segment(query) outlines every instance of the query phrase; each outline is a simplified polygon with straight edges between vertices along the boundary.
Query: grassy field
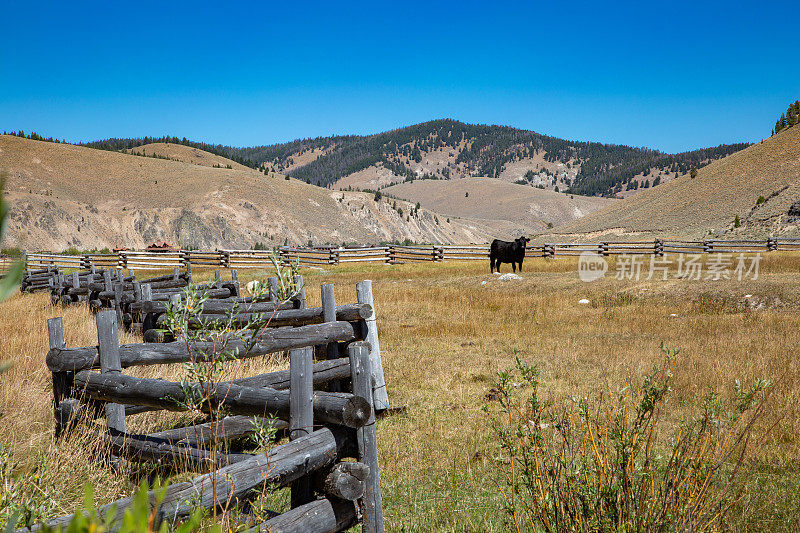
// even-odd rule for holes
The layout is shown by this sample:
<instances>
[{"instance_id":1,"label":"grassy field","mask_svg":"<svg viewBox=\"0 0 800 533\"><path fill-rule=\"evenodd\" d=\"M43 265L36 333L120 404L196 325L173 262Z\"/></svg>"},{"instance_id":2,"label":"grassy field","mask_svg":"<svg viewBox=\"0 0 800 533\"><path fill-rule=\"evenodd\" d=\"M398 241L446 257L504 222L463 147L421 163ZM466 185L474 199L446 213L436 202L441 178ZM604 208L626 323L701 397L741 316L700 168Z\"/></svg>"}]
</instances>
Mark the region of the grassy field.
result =
<instances>
[{"instance_id":1,"label":"grassy field","mask_svg":"<svg viewBox=\"0 0 800 533\"><path fill-rule=\"evenodd\" d=\"M796 347L800 346L800 255L772 253L765 255L756 281L616 280L613 276L588 284L577 277L576 262L568 259L526 261L522 280L501 283L484 262L336 267L326 272L304 268L309 305L319 305L319 284L335 282L337 303L355 302L355 282L372 278L390 402L407 410L378 421L382 487L387 527L391 531L506 531L492 463L496 450L482 406L491 400L497 372L512 365L515 356L540 367L545 397L594 396L601 387L621 385L649 370L660 359L660 344L681 349L675 372L676 385L671 405L677 411L712 389L728 394L735 379L768 378L774 383L766 418L758 431L772 430L745 465L743 498L726 527L738 531L792 531L800 518L800 452L800 388ZM97 501L103 503L129 493L146 472L127 466L121 476L92 460L92 444L81 438L57 445L53 442L50 379L44 360L47 349L46 318L63 315L67 346L96 344L95 322L86 307L53 308L47 295L18 295L0 306L0 359L15 363L0 379L0 442L4 459L0 467L1 511L8 508L10 498L48 516L72 512L80 503L85 482L93 484ZM144 415L130 418L132 429L157 429L174 422L174 415ZM274 358L235 369L240 374L287 366L285 362ZM144 375L174 376L176 371L152 367ZM122 342L136 342L128 334Z\"/></svg>"}]
</instances>

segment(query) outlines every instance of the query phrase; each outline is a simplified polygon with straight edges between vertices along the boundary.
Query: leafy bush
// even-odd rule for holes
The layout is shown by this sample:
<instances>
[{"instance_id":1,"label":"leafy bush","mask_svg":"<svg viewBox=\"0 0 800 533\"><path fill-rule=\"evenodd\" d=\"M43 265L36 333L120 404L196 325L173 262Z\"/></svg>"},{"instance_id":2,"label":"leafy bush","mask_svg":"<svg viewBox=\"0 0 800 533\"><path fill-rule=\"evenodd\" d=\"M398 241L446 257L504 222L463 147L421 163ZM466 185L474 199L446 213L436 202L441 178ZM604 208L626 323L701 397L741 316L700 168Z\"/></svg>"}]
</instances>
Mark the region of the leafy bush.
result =
<instances>
[{"instance_id":1,"label":"leafy bush","mask_svg":"<svg viewBox=\"0 0 800 533\"><path fill-rule=\"evenodd\" d=\"M666 422L665 415L678 351L662 348L665 362L655 366L639 385L630 384L616 391L602 390L598 399L577 398L559 403L539 398L539 371L517 359L516 367L501 373L496 388L499 408L490 409L492 433L498 443L497 466L499 470L499 488L506 502L505 511L513 529L553 532L570 531L697 531L719 528L738 498L737 475L748 452L755 422L763 415L768 381L756 380L749 389L736 382L732 402L726 407L717 394L707 395L695 414L684 406L680 420Z\"/></svg>"}]
</instances>

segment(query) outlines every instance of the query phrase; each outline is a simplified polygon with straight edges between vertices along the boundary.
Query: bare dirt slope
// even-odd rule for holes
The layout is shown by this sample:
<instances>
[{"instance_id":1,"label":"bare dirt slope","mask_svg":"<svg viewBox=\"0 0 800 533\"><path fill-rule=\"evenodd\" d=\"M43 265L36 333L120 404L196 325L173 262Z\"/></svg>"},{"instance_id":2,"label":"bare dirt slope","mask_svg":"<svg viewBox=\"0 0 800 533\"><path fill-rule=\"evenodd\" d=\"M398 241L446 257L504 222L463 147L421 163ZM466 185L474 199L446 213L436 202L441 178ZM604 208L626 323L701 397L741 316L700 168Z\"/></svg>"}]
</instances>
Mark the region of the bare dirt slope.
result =
<instances>
[{"instance_id":1,"label":"bare dirt slope","mask_svg":"<svg viewBox=\"0 0 800 533\"><path fill-rule=\"evenodd\" d=\"M800 127L794 127L708 165L700 170L696 178L684 175L654 188L648 189L575 222L560 228L556 233L590 237L606 234L616 234L622 236L667 236L699 238L709 235L709 231L714 235L763 237L769 235L797 236L798 232L798 219L789 215L790 206L800 199ZM740 228L733 227L736 215L740 218ZM765 198L760 204L759 197Z\"/></svg>"},{"instance_id":2,"label":"bare dirt slope","mask_svg":"<svg viewBox=\"0 0 800 533\"><path fill-rule=\"evenodd\" d=\"M413 202L419 202L422 207L451 216L469 216L486 220L500 220L517 222L541 231L551 224L557 226L583 217L605 206L615 203L613 199L564 194L525 185L520 185L493 178L463 178L450 180L417 180L400 184L384 189L387 194Z\"/></svg>"},{"instance_id":3,"label":"bare dirt slope","mask_svg":"<svg viewBox=\"0 0 800 533\"><path fill-rule=\"evenodd\" d=\"M424 210L410 217L410 204L403 204L404 216L387 201L375 202L371 194L331 191L275 174L269 176L226 160L230 169L31 140L6 135L0 136L0 171L8 172L9 182L6 189L12 210L5 247L16 246L30 250L61 250L72 246L82 249L122 246L141 247L154 241L203 248L230 247L252 247L256 244L368 242L410 239L417 242L485 242L494 236L512 236L528 230L523 224L501 221L487 221L447 218ZM199 154L201 160L211 160L210 155Z\"/></svg>"}]
</instances>

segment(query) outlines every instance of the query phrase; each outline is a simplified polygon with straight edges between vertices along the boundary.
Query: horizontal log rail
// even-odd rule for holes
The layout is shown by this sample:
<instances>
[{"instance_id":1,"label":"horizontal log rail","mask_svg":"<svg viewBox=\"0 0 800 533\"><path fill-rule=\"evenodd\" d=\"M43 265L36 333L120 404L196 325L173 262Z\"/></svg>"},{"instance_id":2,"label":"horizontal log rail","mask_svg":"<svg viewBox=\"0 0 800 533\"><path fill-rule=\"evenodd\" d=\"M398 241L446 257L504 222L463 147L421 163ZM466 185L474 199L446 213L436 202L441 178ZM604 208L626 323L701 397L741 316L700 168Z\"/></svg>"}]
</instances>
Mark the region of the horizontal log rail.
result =
<instances>
[{"instance_id":1,"label":"horizontal log rail","mask_svg":"<svg viewBox=\"0 0 800 533\"><path fill-rule=\"evenodd\" d=\"M226 411L232 414L263 416L270 414L287 421L289 416L289 391L264 388L248 387L231 383L220 384L180 383L158 379L138 378L121 374L105 374L84 370L74 374L74 387L87 397L117 404L138 405L172 411L187 411L186 403L193 397L208 398L200 408L206 411L223 406ZM315 391L313 397L314 419L322 422L356 428L363 426L369 419L369 402L362 397L346 393L330 393Z\"/></svg>"},{"instance_id":2,"label":"horizontal log rail","mask_svg":"<svg viewBox=\"0 0 800 533\"><path fill-rule=\"evenodd\" d=\"M124 344L119 347L122 368L161 364L185 363L193 359L200 361L204 360L205 355L223 346L238 359L250 358L297 348L337 342L346 342L358 339L361 333L350 322L338 321L291 328L267 329L259 336L256 343L246 352L247 345L243 339L212 339L208 341L187 343L182 341L166 343ZM86 370L100 367L98 346L89 347L54 348L49 351L46 358L47 366L51 372L62 372Z\"/></svg>"},{"instance_id":3,"label":"horizontal log rail","mask_svg":"<svg viewBox=\"0 0 800 533\"><path fill-rule=\"evenodd\" d=\"M233 315L234 322L238 325L245 325L254 320L270 316L269 327L302 326L323 322L323 308L294 309L281 311L277 311L273 314L250 314L244 313ZM373 314L372 307L368 304L348 304L336 307L336 320L350 322L371 318ZM201 319L193 318L189 320L189 327L205 328L215 322L227 322L231 317L224 314L205 314ZM156 320L157 326L162 326L166 321L166 315L162 314Z\"/></svg>"},{"instance_id":4,"label":"horizontal log rail","mask_svg":"<svg viewBox=\"0 0 800 533\"><path fill-rule=\"evenodd\" d=\"M274 448L263 454L256 455L222 468L213 473L203 474L189 481L172 484L157 509L152 509L156 525L166 521L187 517L199 507L208 509L222 502L235 502L247 497L252 491L271 485L283 486L334 463L338 458L352 456L353 443L346 432L330 428L324 428ZM98 514L103 517L110 517L108 513L115 512L114 518L120 522L126 510L133 504L133 497L127 497L98 508ZM46 522L49 527L67 526L75 516L69 515ZM18 529L18 532L39 531L39 527ZM151 490L149 502L156 502L155 495Z\"/></svg>"}]
</instances>

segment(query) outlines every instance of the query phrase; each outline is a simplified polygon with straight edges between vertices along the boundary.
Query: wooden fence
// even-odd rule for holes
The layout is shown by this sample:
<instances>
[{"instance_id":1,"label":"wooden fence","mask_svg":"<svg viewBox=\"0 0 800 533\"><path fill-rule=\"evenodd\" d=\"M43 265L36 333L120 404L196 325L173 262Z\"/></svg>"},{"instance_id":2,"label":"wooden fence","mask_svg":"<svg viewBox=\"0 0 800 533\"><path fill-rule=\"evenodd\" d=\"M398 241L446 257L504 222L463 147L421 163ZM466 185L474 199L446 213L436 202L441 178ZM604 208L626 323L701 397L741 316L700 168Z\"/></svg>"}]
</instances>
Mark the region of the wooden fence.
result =
<instances>
[{"instance_id":1,"label":"wooden fence","mask_svg":"<svg viewBox=\"0 0 800 533\"><path fill-rule=\"evenodd\" d=\"M234 340L211 331L203 331L202 340L120 345L116 313L112 309L97 313L98 346L65 348L62 318L48 320L50 348L46 361L53 378L54 411L57 439L74 430L78 423L105 416L107 430L98 430L94 423L84 426L94 432L112 456L140 463L154 462L197 470L216 470L170 486L168 494L152 512L156 522L170 522L190 515L197 507L211 508L221 502L244 501L267 486L291 486L291 509L259 525L256 530L279 532L314 532L343 531L361 521L364 532L383 532L383 517L374 415L389 408L383 376L370 281L361 282L355 286L359 304L336 306L332 283L321 286L322 308L306 309L304 297L295 302L290 321L276 313L268 327ZM122 369L133 366L175 364L212 356L214 348L225 344L227 358L243 359L288 351L290 369L217 383L190 383L126 376ZM227 416L199 424L143 435L127 433L126 415L158 410L185 411L188 397L196 392L202 399L200 408L207 413L221 407ZM259 424L270 424L289 440L263 453L247 453L226 447L231 443L254 434ZM100 508L101 515L114 510L119 518L132 502L127 497ZM67 525L71 515L50 520L49 526ZM221 299L217 304L241 302ZM341 311L358 307L358 313ZM210 446L212 439L221 444Z\"/></svg>"},{"instance_id":2,"label":"wooden fence","mask_svg":"<svg viewBox=\"0 0 800 533\"><path fill-rule=\"evenodd\" d=\"M273 250L241 250L187 251L183 250L174 252L148 252L122 251L116 254L65 255L48 253L31 253L26 255L28 267L32 269L54 266L70 269L88 269L92 267L111 267L134 270L167 269L177 267L189 270L194 266L233 269L267 269L272 267ZM800 251L800 239L784 239L770 238L765 240L717 240L689 241L656 239L651 241L614 241L590 243L558 242L528 245L526 257L551 257L576 256L588 251L607 256L625 254L704 253L752 253L774 251ZM473 245L392 245L373 247L280 247L273 251L282 263L297 262L303 265L321 266L355 262L373 262L391 264L422 261L486 260L489 252L489 244Z\"/></svg>"}]
</instances>

